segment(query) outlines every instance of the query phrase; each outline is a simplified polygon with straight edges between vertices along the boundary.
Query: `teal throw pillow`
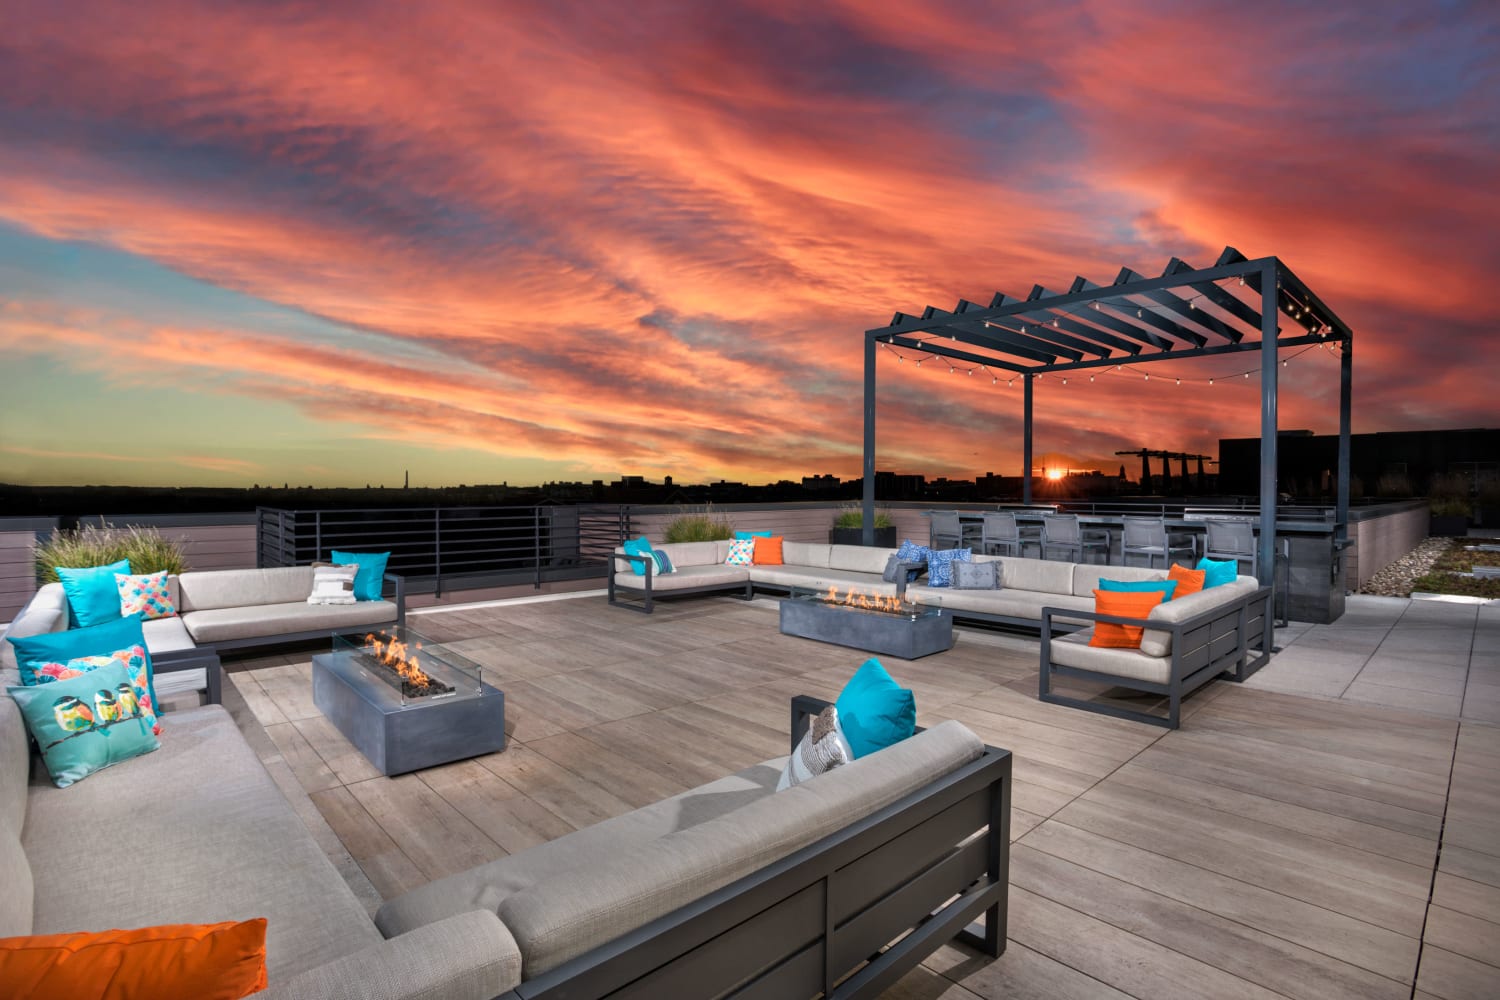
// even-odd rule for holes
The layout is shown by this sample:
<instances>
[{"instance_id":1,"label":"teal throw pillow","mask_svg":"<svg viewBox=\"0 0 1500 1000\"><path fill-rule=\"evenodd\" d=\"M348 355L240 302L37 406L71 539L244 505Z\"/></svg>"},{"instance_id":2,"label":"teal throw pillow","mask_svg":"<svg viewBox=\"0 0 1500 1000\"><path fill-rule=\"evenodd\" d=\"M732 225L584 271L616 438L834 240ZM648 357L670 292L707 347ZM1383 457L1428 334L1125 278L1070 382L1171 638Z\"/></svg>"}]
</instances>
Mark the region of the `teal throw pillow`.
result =
<instances>
[{"instance_id":1,"label":"teal throw pillow","mask_svg":"<svg viewBox=\"0 0 1500 1000\"><path fill-rule=\"evenodd\" d=\"M933 587L951 587L953 580L952 562L971 562L971 550L966 548L928 551L928 584Z\"/></svg>"},{"instance_id":2,"label":"teal throw pillow","mask_svg":"<svg viewBox=\"0 0 1500 1000\"><path fill-rule=\"evenodd\" d=\"M750 540L760 536L766 538L773 537L773 532L769 530L759 531L740 531L738 530L734 532L734 540Z\"/></svg>"},{"instance_id":3,"label":"teal throw pillow","mask_svg":"<svg viewBox=\"0 0 1500 1000\"><path fill-rule=\"evenodd\" d=\"M119 693L132 687L126 668L118 662L72 678L38 686L7 688L18 704L56 786L64 788L94 772L159 748L139 704L127 698L123 702Z\"/></svg>"},{"instance_id":4,"label":"teal throw pillow","mask_svg":"<svg viewBox=\"0 0 1500 1000\"><path fill-rule=\"evenodd\" d=\"M355 553L334 550L330 554L331 561L338 565L346 565L354 564L359 567L354 584L354 595L357 601L378 601L382 599L383 579L391 552L377 553Z\"/></svg>"},{"instance_id":5,"label":"teal throw pillow","mask_svg":"<svg viewBox=\"0 0 1500 1000\"><path fill-rule=\"evenodd\" d=\"M1203 589L1207 589L1224 584L1233 583L1238 577L1238 562L1233 560L1218 561L1205 558L1200 559L1195 568L1206 571Z\"/></svg>"},{"instance_id":6,"label":"teal throw pillow","mask_svg":"<svg viewBox=\"0 0 1500 1000\"><path fill-rule=\"evenodd\" d=\"M108 656L119 650L137 646L145 647L141 614L134 614L105 624L17 638L6 639L13 645L22 683L29 686L38 683L37 675L44 664L68 662L81 657ZM151 698L155 705L154 676L152 672ZM147 656L148 673L152 669Z\"/></svg>"},{"instance_id":7,"label":"teal throw pillow","mask_svg":"<svg viewBox=\"0 0 1500 1000\"><path fill-rule=\"evenodd\" d=\"M1177 580L1119 581L1100 579L1098 589L1111 592L1131 592L1135 593L1160 591L1164 593L1163 603L1170 601L1173 597L1178 584Z\"/></svg>"},{"instance_id":8,"label":"teal throw pillow","mask_svg":"<svg viewBox=\"0 0 1500 1000\"><path fill-rule=\"evenodd\" d=\"M840 725L856 759L910 737L915 732L915 705L913 691L900 687L875 657L863 663L843 689L836 702Z\"/></svg>"},{"instance_id":9,"label":"teal throw pillow","mask_svg":"<svg viewBox=\"0 0 1500 1000\"><path fill-rule=\"evenodd\" d=\"M87 568L74 568L56 567L55 570L67 597L70 627L86 627L118 620L121 616L121 600L115 580L115 574L131 575L130 563L127 558L106 566Z\"/></svg>"},{"instance_id":10,"label":"teal throw pillow","mask_svg":"<svg viewBox=\"0 0 1500 1000\"><path fill-rule=\"evenodd\" d=\"M644 536L634 539L627 539L622 546L626 554L640 556L654 556L654 552L648 539ZM630 564L633 574L639 576L645 576L645 562L632 560Z\"/></svg>"}]
</instances>

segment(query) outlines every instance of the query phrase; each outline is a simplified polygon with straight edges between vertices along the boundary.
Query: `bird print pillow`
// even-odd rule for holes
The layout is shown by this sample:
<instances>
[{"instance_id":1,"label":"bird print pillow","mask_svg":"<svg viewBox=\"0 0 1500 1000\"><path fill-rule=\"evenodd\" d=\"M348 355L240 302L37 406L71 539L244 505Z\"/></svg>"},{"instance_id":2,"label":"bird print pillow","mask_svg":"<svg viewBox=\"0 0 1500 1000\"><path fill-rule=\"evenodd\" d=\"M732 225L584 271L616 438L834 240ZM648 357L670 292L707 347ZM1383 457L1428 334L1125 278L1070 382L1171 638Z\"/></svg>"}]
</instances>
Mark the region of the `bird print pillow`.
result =
<instances>
[{"instance_id":1,"label":"bird print pillow","mask_svg":"<svg viewBox=\"0 0 1500 1000\"><path fill-rule=\"evenodd\" d=\"M128 702L133 711L137 709L147 721L154 735L160 735L161 727L152 698L147 653L143 645L136 645L105 655L87 656L70 659L66 663L44 662L36 667L33 680L35 684L46 684L77 677L117 662L125 667L130 678L129 691L121 690L118 697L121 702Z\"/></svg>"},{"instance_id":2,"label":"bird print pillow","mask_svg":"<svg viewBox=\"0 0 1500 1000\"><path fill-rule=\"evenodd\" d=\"M57 788L66 787L95 772L157 749L160 745L142 711L138 697L129 695L135 688L125 666L117 662L66 679L35 685L8 688L9 694L16 700Z\"/></svg>"}]
</instances>

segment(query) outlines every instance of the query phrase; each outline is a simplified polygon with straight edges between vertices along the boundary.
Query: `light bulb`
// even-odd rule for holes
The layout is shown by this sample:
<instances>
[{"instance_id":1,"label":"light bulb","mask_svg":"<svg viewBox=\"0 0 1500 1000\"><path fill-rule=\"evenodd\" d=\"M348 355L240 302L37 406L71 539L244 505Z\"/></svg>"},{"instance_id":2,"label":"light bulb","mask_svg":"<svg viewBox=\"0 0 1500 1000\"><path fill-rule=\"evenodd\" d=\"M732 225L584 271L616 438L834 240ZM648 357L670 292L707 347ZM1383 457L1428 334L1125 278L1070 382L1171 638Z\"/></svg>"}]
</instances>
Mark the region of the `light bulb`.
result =
<instances>
[{"instance_id":1,"label":"light bulb","mask_svg":"<svg viewBox=\"0 0 1500 1000\"><path fill-rule=\"evenodd\" d=\"M1020 333L1025 334L1027 330L1027 326L1023 323L1020 328Z\"/></svg>"},{"instance_id":2,"label":"light bulb","mask_svg":"<svg viewBox=\"0 0 1500 1000\"><path fill-rule=\"evenodd\" d=\"M916 362L916 367L920 367L923 359L918 358Z\"/></svg>"},{"instance_id":3,"label":"light bulb","mask_svg":"<svg viewBox=\"0 0 1500 1000\"><path fill-rule=\"evenodd\" d=\"M1196 309L1195 300L1190 300L1188 304L1190 309Z\"/></svg>"},{"instance_id":4,"label":"light bulb","mask_svg":"<svg viewBox=\"0 0 1500 1000\"><path fill-rule=\"evenodd\" d=\"M1288 363L1287 359L1282 361L1282 366L1283 368L1287 367Z\"/></svg>"},{"instance_id":5,"label":"light bulb","mask_svg":"<svg viewBox=\"0 0 1500 1000\"><path fill-rule=\"evenodd\" d=\"M902 356L898 355L898 363L904 363L904 356Z\"/></svg>"},{"instance_id":6,"label":"light bulb","mask_svg":"<svg viewBox=\"0 0 1500 1000\"><path fill-rule=\"evenodd\" d=\"M1246 283L1246 279L1244 275L1239 275L1238 282L1241 287L1245 286Z\"/></svg>"},{"instance_id":7,"label":"light bulb","mask_svg":"<svg viewBox=\"0 0 1500 1000\"><path fill-rule=\"evenodd\" d=\"M1142 318L1143 316L1143 310L1138 308L1137 313L1138 318Z\"/></svg>"},{"instance_id":8,"label":"light bulb","mask_svg":"<svg viewBox=\"0 0 1500 1000\"><path fill-rule=\"evenodd\" d=\"M1067 379L1065 376L1061 381L1063 385L1067 385Z\"/></svg>"},{"instance_id":9,"label":"light bulb","mask_svg":"<svg viewBox=\"0 0 1500 1000\"><path fill-rule=\"evenodd\" d=\"M1176 381L1176 385L1180 386L1181 384L1181 379L1177 377Z\"/></svg>"},{"instance_id":10,"label":"light bulb","mask_svg":"<svg viewBox=\"0 0 1500 1000\"><path fill-rule=\"evenodd\" d=\"M998 378L996 377L992 377L992 385L997 384L998 380Z\"/></svg>"},{"instance_id":11,"label":"light bulb","mask_svg":"<svg viewBox=\"0 0 1500 1000\"><path fill-rule=\"evenodd\" d=\"M1059 321L1055 318L1052 323L1052 324L1056 329L1059 325Z\"/></svg>"},{"instance_id":12,"label":"light bulb","mask_svg":"<svg viewBox=\"0 0 1500 1000\"><path fill-rule=\"evenodd\" d=\"M1143 380L1145 381L1149 381L1149 373L1148 373L1143 376Z\"/></svg>"},{"instance_id":13,"label":"light bulb","mask_svg":"<svg viewBox=\"0 0 1500 1000\"><path fill-rule=\"evenodd\" d=\"M1101 307L1099 302L1096 301L1091 303L1091 307L1096 311L1100 309Z\"/></svg>"},{"instance_id":14,"label":"light bulb","mask_svg":"<svg viewBox=\"0 0 1500 1000\"><path fill-rule=\"evenodd\" d=\"M1096 380L1094 375L1090 375L1090 383L1092 383Z\"/></svg>"},{"instance_id":15,"label":"light bulb","mask_svg":"<svg viewBox=\"0 0 1500 1000\"><path fill-rule=\"evenodd\" d=\"M972 376L973 372L973 369L969 369L967 373L968 376Z\"/></svg>"},{"instance_id":16,"label":"light bulb","mask_svg":"<svg viewBox=\"0 0 1500 1000\"><path fill-rule=\"evenodd\" d=\"M1208 382L1209 386L1214 384L1214 379L1209 377Z\"/></svg>"},{"instance_id":17,"label":"light bulb","mask_svg":"<svg viewBox=\"0 0 1500 1000\"><path fill-rule=\"evenodd\" d=\"M1249 376L1250 378L1250 374L1251 373L1248 372L1244 373L1243 377L1248 380Z\"/></svg>"}]
</instances>

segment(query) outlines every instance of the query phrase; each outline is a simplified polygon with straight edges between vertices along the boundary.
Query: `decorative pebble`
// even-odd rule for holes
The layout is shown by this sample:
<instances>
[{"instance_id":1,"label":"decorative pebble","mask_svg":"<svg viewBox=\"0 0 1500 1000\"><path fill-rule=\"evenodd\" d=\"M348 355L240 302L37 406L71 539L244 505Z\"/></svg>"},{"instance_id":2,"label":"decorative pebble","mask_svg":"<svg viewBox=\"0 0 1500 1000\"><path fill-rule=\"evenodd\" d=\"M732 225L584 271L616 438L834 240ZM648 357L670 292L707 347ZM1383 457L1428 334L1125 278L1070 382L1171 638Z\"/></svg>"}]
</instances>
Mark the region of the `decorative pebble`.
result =
<instances>
[{"instance_id":1,"label":"decorative pebble","mask_svg":"<svg viewBox=\"0 0 1500 1000\"><path fill-rule=\"evenodd\" d=\"M1444 537L1430 537L1419 544L1416 548L1374 574L1361 589L1359 593L1397 597L1406 597L1411 594L1415 580L1430 571L1435 564L1453 543L1455 539Z\"/></svg>"}]
</instances>

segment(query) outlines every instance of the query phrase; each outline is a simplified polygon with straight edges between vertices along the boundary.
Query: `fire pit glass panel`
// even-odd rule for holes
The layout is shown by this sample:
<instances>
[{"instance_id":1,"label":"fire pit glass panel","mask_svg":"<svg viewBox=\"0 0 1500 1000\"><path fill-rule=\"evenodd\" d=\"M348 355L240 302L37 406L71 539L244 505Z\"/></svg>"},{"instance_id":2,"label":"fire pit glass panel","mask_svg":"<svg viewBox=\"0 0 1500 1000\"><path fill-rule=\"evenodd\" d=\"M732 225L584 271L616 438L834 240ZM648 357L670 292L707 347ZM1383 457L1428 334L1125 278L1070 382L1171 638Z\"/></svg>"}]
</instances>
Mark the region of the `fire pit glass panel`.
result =
<instances>
[{"instance_id":1,"label":"fire pit glass panel","mask_svg":"<svg viewBox=\"0 0 1500 1000\"><path fill-rule=\"evenodd\" d=\"M858 592L818 591L795 588L780 604L780 629L782 633L908 659L914 659L947 650L953 646L952 616L941 609Z\"/></svg>"},{"instance_id":2,"label":"fire pit glass panel","mask_svg":"<svg viewBox=\"0 0 1500 1000\"><path fill-rule=\"evenodd\" d=\"M432 700L480 697L484 684L481 666L442 644L432 641L404 626L394 626L372 632L336 634L333 639L333 657L357 669L365 676L387 685L403 706Z\"/></svg>"}]
</instances>

